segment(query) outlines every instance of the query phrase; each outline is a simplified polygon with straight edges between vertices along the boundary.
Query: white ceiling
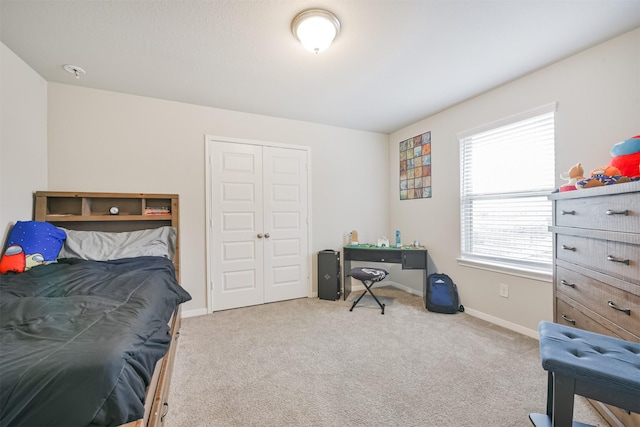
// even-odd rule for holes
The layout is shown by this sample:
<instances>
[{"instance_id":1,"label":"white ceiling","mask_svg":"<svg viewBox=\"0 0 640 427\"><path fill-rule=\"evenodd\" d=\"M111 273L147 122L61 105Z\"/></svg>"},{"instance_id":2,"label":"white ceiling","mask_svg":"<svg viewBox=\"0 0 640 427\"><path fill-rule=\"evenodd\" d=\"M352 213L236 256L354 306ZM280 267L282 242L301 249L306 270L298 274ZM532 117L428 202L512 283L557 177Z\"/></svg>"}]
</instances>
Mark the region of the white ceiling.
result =
<instances>
[{"instance_id":1,"label":"white ceiling","mask_svg":"<svg viewBox=\"0 0 640 427\"><path fill-rule=\"evenodd\" d=\"M385 133L391 132L552 63L640 26L640 0L431 0L413 1L391 0L188 0L0 0L0 40L49 82L57 82L233 110ZM342 28L339 36L328 50L316 56L304 50L291 33L291 20L302 10L319 7L329 9L341 20ZM88 72L79 81L62 69L65 64L79 65Z\"/></svg>"}]
</instances>

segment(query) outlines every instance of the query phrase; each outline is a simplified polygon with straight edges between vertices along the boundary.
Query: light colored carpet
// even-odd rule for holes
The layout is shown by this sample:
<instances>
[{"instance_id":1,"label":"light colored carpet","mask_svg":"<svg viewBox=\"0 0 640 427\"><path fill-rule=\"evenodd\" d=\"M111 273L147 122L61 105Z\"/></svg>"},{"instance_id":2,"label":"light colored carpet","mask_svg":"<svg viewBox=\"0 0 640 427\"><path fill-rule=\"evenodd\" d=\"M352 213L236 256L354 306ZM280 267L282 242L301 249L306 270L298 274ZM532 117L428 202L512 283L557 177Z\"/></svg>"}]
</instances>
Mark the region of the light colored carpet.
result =
<instances>
[{"instance_id":1,"label":"light colored carpet","mask_svg":"<svg viewBox=\"0 0 640 427\"><path fill-rule=\"evenodd\" d=\"M167 427L232 426L529 426L528 413L545 411L546 399L546 372L540 367L538 341L462 313L452 315L431 313L424 308L420 297L386 286L375 291L386 307L384 316L368 294L353 311L349 312L350 302L302 299L231 310L183 320L169 399ZM584 399L576 397L575 419L598 426L608 426ZM350 300L361 292L353 292Z\"/></svg>"}]
</instances>

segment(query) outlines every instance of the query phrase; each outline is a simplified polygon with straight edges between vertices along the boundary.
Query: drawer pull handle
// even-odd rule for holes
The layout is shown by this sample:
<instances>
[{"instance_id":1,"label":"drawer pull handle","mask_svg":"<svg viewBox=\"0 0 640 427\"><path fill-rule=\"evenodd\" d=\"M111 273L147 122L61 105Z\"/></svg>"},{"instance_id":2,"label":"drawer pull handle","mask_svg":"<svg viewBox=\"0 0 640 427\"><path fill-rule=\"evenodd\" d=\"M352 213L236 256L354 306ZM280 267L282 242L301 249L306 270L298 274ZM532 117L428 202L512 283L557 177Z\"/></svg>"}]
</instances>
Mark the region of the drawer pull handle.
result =
<instances>
[{"instance_id":1,"label":"drawer pull handle","mask_svg":"<svg viewBox=\"0 0 640 427\"><path fill-rule=\"evenodd\" d=\"M607 258L607 260L614 262L621 263L627 265L631 264L629 259L623 259L608 255Z\"/></svg>"},{"instance_id":2,"label":"drawer pull handle","mask_svg":"<svg viewBox=\"0 0 640 427\"><path fill-rule=\"evenodd\" d=\"M618 211L617 211L609 209L606 212L607 215L622 215L627 216L628 214L628 210Z\"/></svg>"},{"instance_id":3,"label":"drawer pull handle","mask_svg":"<svg viewBox=\"0 0 640 427\"><path fill-rule=\"evenodd\" d=\"M575 215L575 211L573 210L569 211L563 210L561 212L562 215Z\"/></svg>"},{"instance_id":4,"label":"drawer pull handle","mask_svg":"<svg viewBox=\"0 0 640 427\"><path fill-rule=\"evenodd\" d=\"M164 411L160 418L161 422L163 422L167 414L168 414L169 406L167 402L165 402L164 401L163 406Z\"/></svg>"},{"instance_id":5,"label":"drawer pull handle","mask_svg":"<svg viewBox=\"0 0 640 427\"><path fill-rule=\"evenodd\" d=\"M563 313L562 312L562 317L565 321L574 325L576 324L576 322L575 320L570 318Z\"/></svg>"},{"instance_id":6,"label":"drawer pull handle","mask_svg":"<svg viewBox=\"0 0 640 427\"><path fill-rule=\"evenodd\" d=\"M562 249L565 250L567 250L575 252L576 250L576 248L575 247L571 247L566 245L562 245Z\"/></svg>"},{"instance_id":7,"label":"drawer pull handle","mask_svg":"<svg viewBox=\"0 0 640 427\"><path fill-rule=\"evenodd\" d=\"M624 313L630 316L631 314L631 310L629 309L623 309L621 308L616 304L612 301L608 301L608 306L616 310Z\"/></svg>"},{"instance_id":8,"label":"drawer pull handle","mask_svg":"<svg viewBox=\"0 0 640 427\"><path fill-rule=\"evenodd\" d=\"M574 288L577 286L573 283L571 283L567 281L564 279L562 279L561 282L561 284L572 288Z\"/></svg>"}]
</instances>

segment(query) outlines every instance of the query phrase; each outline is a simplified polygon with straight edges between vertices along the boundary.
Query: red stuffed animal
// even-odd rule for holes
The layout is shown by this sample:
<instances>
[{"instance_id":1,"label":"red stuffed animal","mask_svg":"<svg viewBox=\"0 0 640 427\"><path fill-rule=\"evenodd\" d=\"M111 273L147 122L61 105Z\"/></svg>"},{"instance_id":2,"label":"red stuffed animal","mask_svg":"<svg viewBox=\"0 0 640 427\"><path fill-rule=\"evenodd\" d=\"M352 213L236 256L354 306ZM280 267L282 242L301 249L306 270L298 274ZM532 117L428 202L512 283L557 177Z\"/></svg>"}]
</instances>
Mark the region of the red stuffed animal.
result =
<instances>
[{"instance_id":1,"label":"red stuffed animal","mask_svg":"<svg viewBox=\"0 0 640 427\"><path fill-rule=\"evenodd\" d=\"M636 136L616 144L611 148L610 152L612 157L608 165L618 168L621 175L626 176L631 178L640 177L640 135L636 135Z\"/></svg>"}]
</instances>

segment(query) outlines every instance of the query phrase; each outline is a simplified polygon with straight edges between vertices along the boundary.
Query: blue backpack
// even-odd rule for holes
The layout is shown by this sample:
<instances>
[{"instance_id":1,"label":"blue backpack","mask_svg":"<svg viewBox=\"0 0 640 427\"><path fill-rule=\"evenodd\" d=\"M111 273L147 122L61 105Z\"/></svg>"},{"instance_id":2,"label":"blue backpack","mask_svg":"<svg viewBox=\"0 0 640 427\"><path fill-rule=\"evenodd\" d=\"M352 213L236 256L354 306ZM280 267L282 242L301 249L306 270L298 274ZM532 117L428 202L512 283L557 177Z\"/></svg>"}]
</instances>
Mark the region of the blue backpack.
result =
<instances>
[{"instance_id":1,"label":"blue backpack","mask_svg":"<svg viewBox=\"0 0 640 427\"><path fill-rule=\"evenodd\" d=\"M444 274L433 273L428 276L426 287L424 291L425 306L428 311L451 314L464 311L464 306L460 304L459 297L456 285L448 275Z\"/></svg>"}]
</instances>

